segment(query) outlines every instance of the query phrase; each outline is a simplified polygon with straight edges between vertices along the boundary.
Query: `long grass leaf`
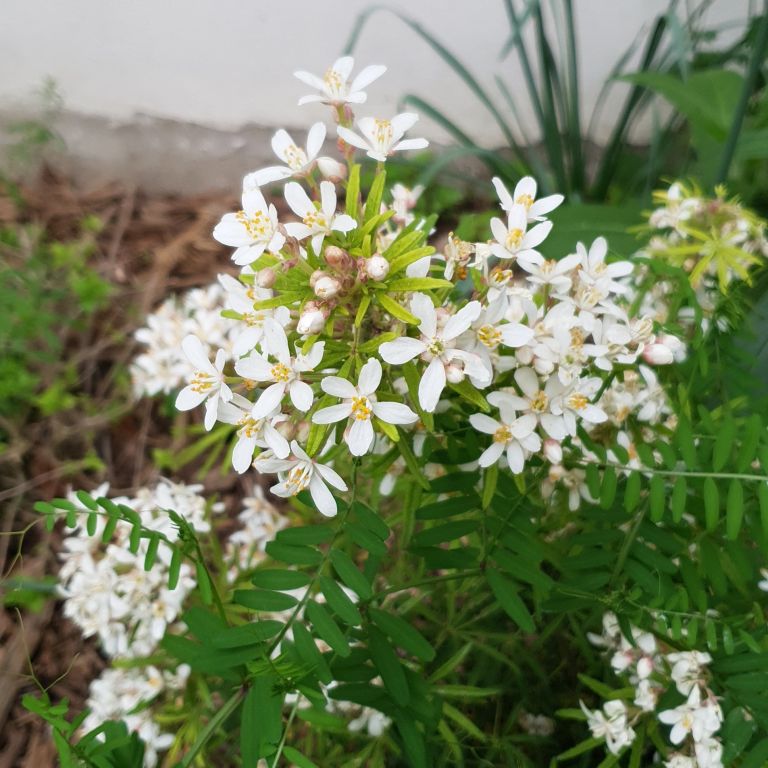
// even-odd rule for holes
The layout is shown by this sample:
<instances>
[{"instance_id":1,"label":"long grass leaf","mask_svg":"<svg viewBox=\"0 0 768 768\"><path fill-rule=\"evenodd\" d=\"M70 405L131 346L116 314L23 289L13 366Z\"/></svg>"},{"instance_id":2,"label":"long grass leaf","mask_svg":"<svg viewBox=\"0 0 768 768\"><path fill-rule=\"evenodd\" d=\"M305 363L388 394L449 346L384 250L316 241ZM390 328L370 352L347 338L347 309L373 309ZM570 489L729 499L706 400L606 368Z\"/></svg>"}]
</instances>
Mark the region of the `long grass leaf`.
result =
<instances>
[{"instance_id":1,"label":"long grass leaf","mask_svg":"<svg viewBox=\"0 0 768 768\"><path fill-rule=\"evenodd\" d=\"M516 140L504 118L485 90L459 59L418 22L411 18L389 7L378 5L364 11L358 18L345 48L346 52L351 53L365 24L372 14L378 11L385 11L391 13L418 34L449 66L467 86L493 117L511 148L516 147Z\"/></svg>"},{"instance_id":2,"label":"long grass leaf","mask_svg":"<svg viewBox=\"0 0 768 768\"><path fill-rule=\"evenodd\" d=\"M568 125L571 147L571 170L573 187L578 190L584 189L585 182L580 109L579 80L579 74L576 31L573 9L573 0L564 0L566 21L565 25L567 33L566 38L567 71L568 79L568 102L569 108Z\"/></svg>"}]
</instances>

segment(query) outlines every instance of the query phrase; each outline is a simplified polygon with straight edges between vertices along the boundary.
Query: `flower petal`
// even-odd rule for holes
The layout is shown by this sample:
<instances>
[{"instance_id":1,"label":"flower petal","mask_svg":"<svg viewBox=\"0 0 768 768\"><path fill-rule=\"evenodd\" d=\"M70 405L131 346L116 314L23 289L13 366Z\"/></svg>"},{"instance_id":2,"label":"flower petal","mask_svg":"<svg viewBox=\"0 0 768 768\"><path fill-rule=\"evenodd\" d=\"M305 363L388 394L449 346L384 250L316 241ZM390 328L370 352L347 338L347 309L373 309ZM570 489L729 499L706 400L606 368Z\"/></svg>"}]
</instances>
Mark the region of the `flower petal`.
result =
<instances>
[{"instance_id":1,"label":"flower petal","mask_svg":"<svg viewBox=\"0 0 768 768\"><path fill-rule=\"evenodd\" d=\"M285 394L286 385L283 381L271 385L261 393L252 410L251 414L254 419L261 419L268 415L279 406Z\"/></svg>"},{"instance_id":2,"label":"flower petal","mask_svg":"<svg viewBox=\"0 0 768 768\"><path fill-rule=\"evenodd\" d=\"M472 414L469 418L470 424L477 430L485 434L494 434L501 425L498 421L484 414L479 413L477 414Z\"/></svg>"},{"instance_id":3,"label":"flower petal","mask_svg":"<svg viewBox=\"0 0 768 768\"><path fill-rule=\"evenodd\" d=\"M424 336L430 338L435 336L437 325L437 317L435 308L431 299L426 294L420 293L416 293L411 297L410 304L411 313L420 320L419 329Z\"/></svg>"},{"instance_id":4,"label":"flower petal","mask_svg":"<svg viewBox=\"0 0 768 768\"><path fill-rule=\"evenodd\" d=\"M181 344L183 352L192 365L199 371L217 375L217 372L209 359L208 352L201 341L197 336L191 334L184 337Z\"/></svg>"},{"instance_id":5,"label":"flower petal","mask_svg":"<svg viewBox=\"0 0 768 768\"><path fill-rule=\"evenodd\" d=\"M175 402L175 407L181 411L188 411L200 405L208 396L208 392L200 392L188 385L180 391Z\"/></svg>"},{"instance_id":6,"label":"flower petal","mask_svg":"<svg viewBox=\"0 0 768 768\"><path fill-rule=\"evenodd\" d=\"M406 404L391 402L377 402L373 404L373 414L382 421L390 424L399 425L411 424L418 420L418 416Z\"/></svg>"},{"instance_id":7,"label":"flower petal","mask_svg":"<svg viewBox=\"0 0 768 768\"><path fill-rule=\"evenodd\" d=\"M337 422L347 418L351 415L351 403L342 403L337 405L331 406L318 410L312 417L312 422L318 424L328 424Z\"/></svg>"},{"instance_id":8,"label":"flower petal","mask_svg":"<svg viewBox=\"0 0 768 768\"><path fill-rule=\"evenodd\" d=\"M358 395L357 390L353 384L345 379L335 376L328 376L321 380L321 389L326 393L337 397L349 399Z\"/></svg>"},{"instance_id":9,"label":"flower petal","mask_svg":"<svg viewBox=\"0 0 768 768\"><path fill-rule=\"evenodd\" d=\"M358 381L358 390L360 394L368 396L374 393L377 389L380 383L382 375L382 368L380 362L375 358L370 358L361 369Z\"/></svg>"},{"instance_id":10,"label":"flower petal","mask_svg":"<svg viewBox=\"0 0 768 768\"><path fill-rule=\"evenodd\" d=\"M237 442L233 450L232 459L233 468L241 475L250 467L253 457L254 450L256 446L256 442L255 438L251 438L241 437Z\"/></svg>"},{"instance_id":11,"label":"flower petal","mask_svg":"<svg viewBox=\"0 0 768 768\"><path fill-rule=\"evenodd\" d=\"M334 517L337 513L337 506L334 496L317 473L313 473L309 485L309 491L312 498L320 513L327 517Z\"/></svg>"},{"instance_id":12,"label":"flower petal","mask_svg":"<svg viewBox=\"0 0 768 768\"><path fill-rule=\"evenodd\" d=\"M386 71L386 66L380 65L368 65L359 72L350 85L350 92L354 93L363 89L368 85L383 75Z\"/></svg>"},{"instance_id":13,"label":"flower petal","mask_svg":"<svg viewBox=\"0 0 768 768\"><path fill-rule=\"evenodd\" d=\"M289 387L290 398L296 408L303 412L308 411L312 406L314 398L312 388L305 382L298 380L294 380Z\"/></svg>"},{"instance_id":14,"label":"flower petal","mask_svg":"<svg viewBox=\"0 0 768 768\"><path fill-rule=\"evenodd\" d=\"M430 362L420 381L418 391L419 401L423 410L427 412L434 412L446 383L446 375L443 363L437 357Z\"/></svg>"},{"instance_id":15,"label":"flower petal","mask_svg":"<svg viewBox=\"0 0 768 768\"><path fill-rule=\"evenodd\" d=\"M349 447L351 454L355 456L361 456L367 453L374 441L374 430L370 419L365 419L359 420L355 419L346 434L345 439Z\"/></svg>"},{"instance_id":16,"label":"flower petal","mask_svg":"<svg viewBox=\"0 0 768 768\"><path fill-rule=\"evenodd\" d=\"M303 218L309 213L316 210L306 192L300 184L296 182L289 182L284 189L284 197L291 210L297 215Z\"/></svg>"},{"instance_id":17,"label":"flower petal","mask_svg":"<svg viewBox=\"0 0 768 768\"><path fill-rule=\"evenodd\" d=\"M309 161L313 160L319 152L326 137L326 128L325 124L321 122L317 122L312 125L308 132L306 153Z\"/></svg>"},{"instance_id":18,"label":"flower petal","mask_svg":"<svg viewBox=\"0 0 768 768\"><path fill-rule=\"evenodd\" d=\"M401 337L390 342L386 342L380 345L379 350L379 354L384 361L390 364L397 365L401 365L411 360L415 357L421 354L426 350L426 346L422 341L408 337Z\"/></svg>"}]
</instances>

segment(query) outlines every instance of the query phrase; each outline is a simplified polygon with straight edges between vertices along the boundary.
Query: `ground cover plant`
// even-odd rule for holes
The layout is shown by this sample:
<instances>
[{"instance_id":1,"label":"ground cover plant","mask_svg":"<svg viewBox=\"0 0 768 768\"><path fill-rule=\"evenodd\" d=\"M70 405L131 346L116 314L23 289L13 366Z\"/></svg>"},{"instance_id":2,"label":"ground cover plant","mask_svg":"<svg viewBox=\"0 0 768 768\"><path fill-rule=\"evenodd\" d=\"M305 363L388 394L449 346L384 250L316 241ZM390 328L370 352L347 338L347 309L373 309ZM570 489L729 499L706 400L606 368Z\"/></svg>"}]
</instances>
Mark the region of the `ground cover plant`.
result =
<instances>
[{"instance_id":1,"label":"ground cover plant","mask_svg":"<svg viewBox=\"0 0 768 768\"><path fill-rule=\"evenodd\" d=\"M336 126L336 152L323 121L311 123L304 143L279 130L273 140L277 164L245 176L240 209L224 215L211 234L230 251L235 268L207 287L166 300L135 335L143 348L131 365L134 396L154 396L199 419L184 447L156 452L155 459L170 474L196 462L208 476L265 479L240 495L235 526L211 491L169 478L123 494L103 487L36 504L49 530L65 526L59 589L66 615L97 643L109 665L93 682L82 714L44 691L26 696L24 705L51 725L62 765L402 765L759 766L768 755L764 570L768 533L768 451L762 390L750 391L750 360L737 341L758 289L767 250L765 222L719 188L710 194L685 181L660 190L634 250L619 252L603 237L555 248L552 220L564 196L540 193L533 177L488 180L499 201L487 233L471 242L441 231L416 191L386 182L392 153L422 150L414 112L385 119L365 115L365 92L386 70L342 57L321 77L299 71L305 109L329 109Z\"/></svg>"}]
</instances>

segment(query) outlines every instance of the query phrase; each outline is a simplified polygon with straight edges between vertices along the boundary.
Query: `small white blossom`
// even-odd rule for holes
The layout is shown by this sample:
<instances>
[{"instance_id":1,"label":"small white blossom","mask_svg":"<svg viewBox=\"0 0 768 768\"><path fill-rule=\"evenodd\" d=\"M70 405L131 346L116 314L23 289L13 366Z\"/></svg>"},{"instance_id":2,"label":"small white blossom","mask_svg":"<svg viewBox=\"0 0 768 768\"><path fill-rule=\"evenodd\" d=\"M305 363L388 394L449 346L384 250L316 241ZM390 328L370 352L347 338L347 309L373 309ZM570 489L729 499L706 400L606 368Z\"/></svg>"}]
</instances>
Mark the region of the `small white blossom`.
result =
<instances>
[{"instance_id":1,"label":"small white blossom","mask_svg":"<svg viewBox=\"0 0 768 768\"><path fill-rule=\"evenodd\" d=\"M299 106L306 104L319 102L336 106L340 106L347 103L360 104L365 102L367 97L363 89L386 72L386 67L381 65L370 65L364 68L350 83L349 79L354 65L354 60L350 55L338 58L326 72L322 78L305 71L298 71L294 73L295 77L320 93L305 96L299 99Z\"/></svg>"},{"instance_id":2,"label":"small white blossom","mask_svg":"<svg viewBox=\"0 0 768 768\"><path fill-rule=\"evenodd\" d=\"M314 423L323 424L333 423L346 419L351 419L352 423L344 438L353 456L362 456L370 450L374 441L373 416L387 424L402 425L414 423L419 418L409 407L401 403L378 401L375 395L380 383L382 375L381 365L377 359L371 357L361 369L357 387L342 377L326 376L321 382L321 387L325 393L344 399L341 404L321 409L314 414L312 419Z\"/></svg>"},{"instance_id":3,"label":"small white blossom","mask_svg":"<svg viewBox=\"0 0 768 768\"><path fill-rule=\"evenodd\" d=\"M377 161L385 162L390 155L396 151L423 149L428 146L428 142L425 138L403 139L404 134L418 121L418 116L414 113L401 113L389 120L366 117L356 121L359 133L340 125L337 129L339 137L349 145L365 151L368 156Z\"/></svg>"},{"instance_id":4,"label":"small white blossom","mask_svg":"<svg viewBox=\"0 0 768 768\"><path fill-rule=\"evenodd\" d=\"M215 423L220 400L226 402L232 399L233 393L224 380L223 370L226 360L224 350L218 350L213 365L210 361L201 341L196 336L188 335L182 342L183 351L196 370L189 384L180 391L174 404L178 410L184 411L193 409L205 401L206 412L204 422L205 428L210 431Z\"/></svg>"},{"instance_id":5,"label":"small white blossom","mask_svg":"<svg viewBox=\"0 0 768 768\"><path fill-rule=\"evenodd\" d=\"M431 299L424 294L417 293L412 296L410 304L411 311L419 320L420 339L401 337L393 341L383 343L379 349L380 357L392 365L401 365L420 356L428 365L421 378L418 391L420 405L426 412L434 412L447 380L446 368L458 361L467 375L481 381L489 381L489 375L478 356L457 347L457 340L477 318L482 308L478 301L471 301L448 319L442 327L438 327L438 317Z\"/></svg>"},{"instance_id":6,"label":"small white blossom","mask_svg":"<svg viewBox=\"0 0 768 768\"><path fill-rule=\"evenodd\" d=\"M272 253L279 252L285 241L284 235L279 231L277 212L273 204L267 204L261 191L257 187L243 190L242 201L242 211L225 214L213 232L213 237L222 244L236 248L232 258L236 265L247 265L258 259L266 250Z\"/></svg>"},{"instance_id":7,"label":"small white blossom","mask_svg":"<svg viewBox=\"0 0 768 768\"><path fill-rule=\"evenodd\" d=\"M310 174L326 135L326 127L321 121L312 125L307 136L306 150L296 145L289 133L282 129L275 134L271 142L273 151L284 164L280 166L271 166L247 175L244 181L245 188L257 187L294 176L304 176Z\"/></svg>"},{"instance_id":8,"label":"small white blossom","mask_svg":"<svg viewBox=\"0 0 768 768\"><path fill-rule=\"evenodd\" d=\"M532 262L543 257L534 249L545 240L552 228L552 222L546 221L535 225L531 230L527 231L528 220L527 211L524 206L516 205L508 213L507 224L498 218L491 219L490 225L495 241L490 244L490 252L501 260L515 259L519 257Z\"/></svg>"},{"instance_id":9,"label":"small white blossom","mask_svg":"<svg viewBox=\"0 0 768 768\"><path fill-rule=\"evenodd\" d=\"M276 321L269 318L264 323L265 342L269 355L277 359L275 363L270 363L267 357L254 351L247 357L241 359L235 365L236 372L245 378L261 382L272 382L260 395L251 412L251 417L258 420L277 410L287 391L294 406L299 410L305 412L311 408L314 398L312 388L300 378L302 373L314 370L321 361L324 353L324 342L315 343L306 355L297 351L295 357L291 356L285 331Z\"/></svg>"},{"instance_id":10,"label":"small white blossom","mask_svg":"<svg viewBox=\"0 0 768 768\"><path fill-rule=\"evenodd\" d=\"M304 490L308 490L319 511L325 516L331 517L337 514L337 504L326 483L341 491L347 491L347 486L343 479L330 467L315 461L293 440L290 445L292 456L286 459L273 458L262 455L255 460L254 466L259 472L277 473L279 482L271 487L272 494L288 499Z\"/></svg>"},{"instance_id":11,"label":"small white blossom","mask_svg":"<svg viewBox=\"0 0 768 768\"><path fill-rule=\"evenodd\" d=\"M290 182L285 186L284 194L286 201L295 214L301 218L302 222L290 222L285 225L286 232L292 237L302 240L310 236L313 250L317 255L321 252L323 241L325 237L335 231L346 233L356 228L357 223L349 214L336 214L337 200L336 189L331 181L323 181L320 185L321 200L319 208L309 197L301 185L295 182Z\"/></svg>"},{"instance_id":12,"label":"small white blossom","mask_svg":"<svg viewBox=\"0 0 768 768\"><path fill-rule=\"evenodd\" d=\"M516 204L526 209L528 221L541 221L549 213L559 206L564 200L563 195L555 194L536 200L537 188L537 183L532 177L528 176L523 178L516 184L513 195L510 193L500 178L496 177L492 180L501 203L502 209L508 212L512 210Z\"/></svg>"}]
</instances>

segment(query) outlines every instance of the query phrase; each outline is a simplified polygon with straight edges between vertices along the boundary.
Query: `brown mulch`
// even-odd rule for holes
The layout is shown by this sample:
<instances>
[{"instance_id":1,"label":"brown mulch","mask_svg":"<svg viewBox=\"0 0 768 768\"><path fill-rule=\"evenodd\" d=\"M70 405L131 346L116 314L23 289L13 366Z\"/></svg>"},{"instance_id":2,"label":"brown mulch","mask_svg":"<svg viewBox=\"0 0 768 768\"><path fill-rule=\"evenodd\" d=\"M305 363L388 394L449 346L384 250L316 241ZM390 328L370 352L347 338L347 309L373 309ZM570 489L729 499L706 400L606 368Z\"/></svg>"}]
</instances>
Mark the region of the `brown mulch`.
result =
<instances>
[{"instance_id":1,"label":"brown mulch","mask_svg":"<svg viewBox=\"0 0 768 768\"><path fill-rule=\"evenodd\" d=\"M211 283L217 273L231 268L228 251L210 238L214 223L237 202L225 196L150 197L135 189L115 184L95 190L79 190L48 169L36 185L22 190L22 207L0 189L0 225L35 222L45 228L48 239L66 241L78 237L84 216L96 215L102 222L93 264L117 289L108 308L85 333L71 334L63 327L67 359L77 365L78 391L86 395L93 406L87 414L75 409L46 417L35 415L25 423L2 422L0 428L10 436L9 449L0 453L0 533L0 560L3 578L38 580L56 573L56 553L61 533L46 534L32 508L34 501L64 495L69 487L90 489L107 480L114 491L122 493L157 479L150 456L156 448L172 449L171 424L154 403L131 404L124 369L136 350L131 333L143 323L144 315L170 293ZM105 665L94 644L83 639L77 628L63 618L56 602L48 599L40 612L0 609L0 768L43 768L57 764L47 726L21 706L21 695L46 689L54 702L68 697L75 712L83 706L90 681ZM243 494L242 479L216 475L213 485L225 500ZM104 470L90 471L84 458L94 452L104 465ZM192 481L194 467L184 475L173 479ZM23 536L6 534L30 527Z\"/></svg>"}]
</instances>

